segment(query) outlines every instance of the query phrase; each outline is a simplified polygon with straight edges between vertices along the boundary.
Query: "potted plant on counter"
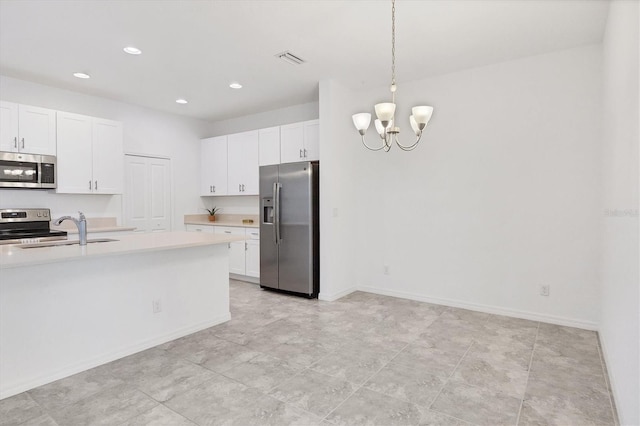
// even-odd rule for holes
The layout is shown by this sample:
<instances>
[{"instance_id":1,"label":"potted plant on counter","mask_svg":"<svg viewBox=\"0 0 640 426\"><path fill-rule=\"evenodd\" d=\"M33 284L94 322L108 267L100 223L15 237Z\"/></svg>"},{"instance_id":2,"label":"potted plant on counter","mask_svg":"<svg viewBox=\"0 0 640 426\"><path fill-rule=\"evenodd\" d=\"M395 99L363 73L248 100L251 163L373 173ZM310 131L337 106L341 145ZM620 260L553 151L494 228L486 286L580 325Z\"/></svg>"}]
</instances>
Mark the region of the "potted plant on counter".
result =
<instances>
[{"instance_id":1,"label":"potted plant on counter","mask_svg":"<svg viewBox=\"0 0 640 426\"><path fill-rule=\"evenodd\" d=\"M221 209L215 206L212 208L208 208L204 209L209 213L209 218L208 216L209 221L214 222L216 219L215 214L221 210Z\"/></svg>"}]
</instances>

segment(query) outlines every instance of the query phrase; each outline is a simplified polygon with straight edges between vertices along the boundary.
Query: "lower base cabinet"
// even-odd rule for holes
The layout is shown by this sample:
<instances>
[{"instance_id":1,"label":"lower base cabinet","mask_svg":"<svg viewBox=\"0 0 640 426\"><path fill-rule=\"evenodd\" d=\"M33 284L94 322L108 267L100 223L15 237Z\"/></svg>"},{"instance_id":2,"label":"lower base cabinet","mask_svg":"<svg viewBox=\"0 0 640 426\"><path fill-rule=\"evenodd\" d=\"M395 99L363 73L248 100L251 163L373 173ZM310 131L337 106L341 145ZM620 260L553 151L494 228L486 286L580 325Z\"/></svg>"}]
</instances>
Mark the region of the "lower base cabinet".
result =
<instances>
[{"instance_id":1,"label":"lower base cabinet","mask_svg":"<svg viewBox=\"0 0 640 426\"><path fill-rule=\"evenodd\" d=\"M256 278L260 277L260 266L259 237L260 239L259 229L255 228L230 227L206 225L186 225L186 230L194 232L206 232L220 234L242 236L247 240L232 242L229 245L229 273Z\"/></svg>"},{"instance_id":2,"label":"lower base cabinet","mask_svg":"<svg viewBox=\"0 0 640 426\"><path fill-rule=\"evenodd\" d=\"M246 228L246 252L245 267L247 276L258 278L260 275L260 235L258 229Z\"/></svg>"}]
</instances>

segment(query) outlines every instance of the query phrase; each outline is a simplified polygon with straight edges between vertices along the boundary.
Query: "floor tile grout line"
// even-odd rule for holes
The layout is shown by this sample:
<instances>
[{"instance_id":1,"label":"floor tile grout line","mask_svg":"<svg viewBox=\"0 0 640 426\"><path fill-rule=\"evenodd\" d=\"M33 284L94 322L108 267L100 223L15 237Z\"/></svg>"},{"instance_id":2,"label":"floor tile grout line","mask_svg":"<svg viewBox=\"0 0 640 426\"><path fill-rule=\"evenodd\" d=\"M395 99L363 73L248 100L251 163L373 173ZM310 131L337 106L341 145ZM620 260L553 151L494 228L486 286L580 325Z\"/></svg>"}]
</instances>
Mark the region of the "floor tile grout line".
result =
<instances>
[{"instance_id":1,"label":"floor tile grout line","mask_svg":"<svg viewBox=\"0 0 640 426\"><path fill-rule=\"evenodd\" d=\"M539 334L540 328L540 322L538 325L536 332L536 336L532 350L528 369L527 373L527 377L525 383L524 392L521 398L520 404L517 415L516 422L516 426L519 424L523 406L526 395L529 379L531 372L532 365Z\"/></svg>"},{"instance_id":2,"label":"floor tile grout line","mask_svg":"<svg viewBox=\"0 0 640 426\"><path fill-rule=\"evenodd\" d=\"M174 413L179 416L194 424L194 425L201 425L194 420L185 415L174 410L166 405L164 404L166 403L161 402L160 405Z\"/></svg>"},{"instance_id":3,"label":"floor tile grout line","mask_svg":"<svg viewBox=\"0 0 640 426\"><path fill-rule=\"evenodd\" d=\"M433 411L437 413L463 422L470 423L464 420L449 414L444 413L434 410L432 410L428 407L413 402L409 400L404 399L379 391L371 389L364 387L366 389L384 396L405 402L412 404L420 408L423 408L427 411ZM375 373L366 380L362 385L363 388L374 375L378 374L383 369L390 364L392 360L396 358L404 349L413 342L409 342L388 363ZM446 384L449 378L447 378L438 393L435 398L436 398L442 390ZM442 378L432 373L427 373L435 377Z\"/></svg>"},{"instance_id":4,"label":"floor tile grout line","mask_svg":"<svg viewBox=\"0 0 640 426\"><path fill-rule=\"evenodd\" d=\"M438 393L434 398L428 408L429 410L433 409L431 408L435 402L439 397L446 386L448 384L455 373L455 372L475 343L475 340L471 340L473 341L469 344L469 346L456 365L453 369L449 376L446 378L445 382ZM440 411L434 410L433 411L439 412Z\"/></svg>"},{"instance_id":5,"label":"floor tile grout line","mask_svg":"<svg viewBox=\"0 0 640 426\"><path fill-rule=\"evenodd\" d=\"M370 378L377 374L384 368L404 350L411 343L406 343L400 350L381 367L374 373L370 375L359 385L357 385L357 388L351 393L339 404L325 416L321 419L324 421L327 421L331 423L327 418L340 407L348 400L358 391L363 388Z\"/></svg>"},{"instance_id":6,"label":"floor tile grout line","mask_svg":"<svg viewBox=\"0 0 640 426\"><path fill-rule=\"evenodd\" d=\"M617 410L613 398L612 391L605 362L601 345L600 336L598 332L596 332L598 353L599 355L602 371L604 377L612 415L614 425L617 426L620 424L617 414Z\"/></svg>"}]
</instances>

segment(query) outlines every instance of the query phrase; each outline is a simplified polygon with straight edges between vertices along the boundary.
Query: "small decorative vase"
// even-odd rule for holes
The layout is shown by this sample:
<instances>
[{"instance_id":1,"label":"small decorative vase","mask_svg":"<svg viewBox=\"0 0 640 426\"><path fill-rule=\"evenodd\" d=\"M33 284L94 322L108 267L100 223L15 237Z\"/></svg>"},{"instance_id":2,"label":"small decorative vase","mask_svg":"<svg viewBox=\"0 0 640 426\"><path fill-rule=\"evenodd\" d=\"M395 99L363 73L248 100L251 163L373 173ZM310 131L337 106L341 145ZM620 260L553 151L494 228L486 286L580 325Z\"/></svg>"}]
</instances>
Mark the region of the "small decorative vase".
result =
<instances>
[{"instance_id":1,"label":"small decorative vase","mask_svg":"<svg viewBox=\"0 0 640 426\"><path fill-rule=\"evenodd\" d=\"M216 219L215 215L210 215L209 214L208 219L211 222L215 222L216 220Z\"/></svg>"}]
</instances>

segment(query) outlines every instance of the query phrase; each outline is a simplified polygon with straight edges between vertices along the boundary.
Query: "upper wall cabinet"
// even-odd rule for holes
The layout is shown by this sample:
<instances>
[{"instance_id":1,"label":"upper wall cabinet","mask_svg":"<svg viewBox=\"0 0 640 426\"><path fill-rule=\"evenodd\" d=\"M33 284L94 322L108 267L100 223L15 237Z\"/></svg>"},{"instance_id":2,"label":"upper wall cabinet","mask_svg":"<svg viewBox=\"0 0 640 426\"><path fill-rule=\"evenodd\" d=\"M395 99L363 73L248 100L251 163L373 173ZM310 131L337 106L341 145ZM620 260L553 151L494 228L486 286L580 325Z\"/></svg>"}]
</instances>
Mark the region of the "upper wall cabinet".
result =
<instances>
[{"instance_id":1,"label":"upper wall cabinet","mask_svg":"<svg viewBox=\"0 0 640 426\"><path fill-rule=\"evenodd\" d=\"M200 195L204 196L221 195L259 195L259 166L292 162L319 160L319 120L312 120L283 126L279 126L223 136L209 138L201 140L201 180Z\"/></svg>"},{"instance_id":2,"label":"upper wall cabinet","mask_svg":"<svg viewBox=\"0 0 640 426\"><path fill-rule=\"evenodd\" d=\"M228 195L258 195L259 191L259 151L258 147L259 139L259 131L250 131L241 133L229 135L227 140L228 154L227 160L228 168Z\"/></svg>"},{"instance_id":3,"label":"upper wall cabinet","mask_svg":"<svg viewBox=\"0 0 640 426\"><path fill-rule=\"evenodd\" d=\"M122 194L123 190L124 160L122 123L88 116L63 112L57 112L57 158L58 168L56 193L103 194Z\"/></svg>"},{"instance_id":4,"label":"upper wall cabinet","mask_svg":"<svg viewBox=\"0 0 640 426\"><path fill-rule=\"evenodd\" d=\"M48 155L56 155L56 111L43 108L24 105L8 102L0 101L0 151L17 152Z\"/></svg>"},{"instance_id":5,"label":"upper wall cabinet","mask_svg":"<svg viewBox=\"0 0 640 426\"><path fill-rule=\"evenodd\" d=\"M308 121L281 126L280 143L280 162L285 163L319 160L319 120Z\"/></svg>"},{"instance_id":6,"label":"upper wall cabinet","mask_svg":"<svg viewBox=\"0 0 640 426\"><path fill-rule=\"evenodd\" d=\"M279 164L280 162L280 127L278 126L259 130L259 166Z\"/></svg>"},{"instance_id":7,"label":"upper wall cabinet","mask_svg":"<svg viewBox=\"0 0 640 426\"><path fill-rule=\"evenodd\" d=\"M201 184L200 195L204 196L215 195L227 195L227 173L228 169L227 160L227 136L220 136L201 140Z\"/></svg>"}]
</instances>

